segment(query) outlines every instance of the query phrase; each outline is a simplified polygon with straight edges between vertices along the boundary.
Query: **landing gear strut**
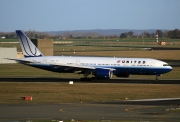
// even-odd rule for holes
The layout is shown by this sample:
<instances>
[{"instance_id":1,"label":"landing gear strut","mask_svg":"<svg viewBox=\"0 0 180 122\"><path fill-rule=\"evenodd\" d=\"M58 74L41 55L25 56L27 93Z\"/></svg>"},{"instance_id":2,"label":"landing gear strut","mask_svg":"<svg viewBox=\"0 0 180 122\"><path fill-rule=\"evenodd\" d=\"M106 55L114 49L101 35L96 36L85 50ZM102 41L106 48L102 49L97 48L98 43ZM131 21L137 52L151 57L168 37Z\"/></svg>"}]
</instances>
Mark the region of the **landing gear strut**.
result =
<instances>
[{"instance_id":1,"label":"landing gear strut","mask_svg":"<svg viewBox=\"0 0 180 122\"><path fill-rule=\"evenodd\" d=\"M157 74L156 77L156 79L154 80L158 81L160 76L161 76L161 74Z\"/></svg>"},{"instance_id":2,"label":"landing gear strut","mask_svg":"<svg viewBox=\"0 0 180 122\"><path fill-rule=\"evenodd\" d=\"M92 73L90 72L85 72L84 75L85 76L79 79L82 81L91 81L91 78L88 78L88 75Z\"/></svg>"}]
</instances>

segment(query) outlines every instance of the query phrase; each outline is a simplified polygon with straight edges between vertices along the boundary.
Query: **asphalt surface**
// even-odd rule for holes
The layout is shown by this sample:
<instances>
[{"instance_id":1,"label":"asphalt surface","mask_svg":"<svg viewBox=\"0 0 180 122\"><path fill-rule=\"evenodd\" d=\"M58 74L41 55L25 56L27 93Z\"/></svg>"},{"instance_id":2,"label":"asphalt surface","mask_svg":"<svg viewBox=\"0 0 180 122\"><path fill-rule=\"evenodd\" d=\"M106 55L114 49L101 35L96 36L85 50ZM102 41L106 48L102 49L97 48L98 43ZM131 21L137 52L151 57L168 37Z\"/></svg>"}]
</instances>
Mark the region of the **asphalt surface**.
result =
<instances>
[{"instance_id":1,"label":"asphalt surface","mask_svg":"<svg viewBox=\"0 0 180 122\"><path fill-rule=\"evenodd\" d=\"M47 120L51 121L56 120L66 120L70 121L75 120L87 120L110 121L114 120L123 121L180 121L180 98L176 98L178 99L168 100L142 101L128 101L106 102L102 102L86 103L82 102L76 103L62 103L56 104L52 103L46 104L32 104L29 102L22 104L0 104L0 122L20 122L40 120ZM152 84L175 84L180 85L180 80L161 80L157 81L144 79L122 79L100 80L86 80L80 81L79 79L61 78L0 78L0 82L48 82L52 81L55 82L67 82L72 81L82 83L130 83L147 84L151 83Z\"/></svg>"},{"instance_id":2,"label":"asphalt surface","mask_svg":"<svg viewBox=\"0 0 180 122\"><path fill-rule=\"evenodd\" d=\"M17 78L0 78L0 82L67 82L71 81L79 83L132 83L149 84L180 84L180 79L160 79L157 81L156 81L152 79L134 79L130 78L114 79L107 80L103 79L83 79L81 80L77 78L78 79L72 78L54 78L48 77L44 78L40 77L34 78L30 77L24 78L19 78L15 77Z\"/></svg>"},{"instance_id":3,"label":"asphalt surface","mask_svg":"<svg viewBox=\"0 0 180 122\"><path fill-rule=\"evenodd\" d=\"M180 100L174 103L168 102L170 103L163 105L162 103L161 105L157 104L150 105L144 103L143 105L139 104L139 105L131 103L127 105L126 102L122 103L114 103L116 104L110 103L95 103L79 103L59 104L11 104L13 105L5 104L0 104L0 121L3 122L19 122L38 120L51 120L49 121L56 120L89 120L110 121L114 120L129 121L178 121L180 120L180 116L179 115L180 109L177 104Z\"/></svg>"}]
</instances>

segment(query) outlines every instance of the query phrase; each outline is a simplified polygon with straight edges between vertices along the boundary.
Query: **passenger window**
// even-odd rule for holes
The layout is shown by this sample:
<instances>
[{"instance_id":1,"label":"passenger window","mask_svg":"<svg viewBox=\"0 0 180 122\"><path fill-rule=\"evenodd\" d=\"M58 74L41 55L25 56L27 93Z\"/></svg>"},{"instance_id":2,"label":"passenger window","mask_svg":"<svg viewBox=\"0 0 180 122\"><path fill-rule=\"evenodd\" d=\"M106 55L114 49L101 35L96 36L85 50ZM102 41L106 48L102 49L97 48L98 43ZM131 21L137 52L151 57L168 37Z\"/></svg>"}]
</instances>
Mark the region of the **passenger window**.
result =
<instances>
[{"instance_id":1,"label":"passenger window","mask_svg":"<svg viewBox=\"0 0 180 122\"><path fill-rule=\"evenodd\" d=\"M168 64L163 64L163 66L168 66Z\"/></svg>"}]
</instances>

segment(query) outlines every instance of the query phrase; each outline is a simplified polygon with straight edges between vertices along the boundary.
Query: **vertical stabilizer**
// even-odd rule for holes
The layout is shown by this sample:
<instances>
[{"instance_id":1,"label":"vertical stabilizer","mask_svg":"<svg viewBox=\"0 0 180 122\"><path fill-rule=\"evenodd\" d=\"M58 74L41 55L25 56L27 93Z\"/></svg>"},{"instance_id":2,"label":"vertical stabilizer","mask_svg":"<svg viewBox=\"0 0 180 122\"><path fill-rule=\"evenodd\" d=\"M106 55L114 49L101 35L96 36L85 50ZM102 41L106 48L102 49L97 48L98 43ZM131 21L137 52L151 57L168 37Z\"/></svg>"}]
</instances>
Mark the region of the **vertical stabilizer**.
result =
<instances>
[{"instance_id":1,"label":"vertical stabilizer","mask_svg":"<svg viewBox=\"0 0 180 122\"><path fill-rule=\"evenodd\" d=\"M39 51L39 50L31 41L21 30L16 30L16 33L20 42L21 47L24 55L24 57L39 57L44 55Z\"/></svg>"}]
</instances>

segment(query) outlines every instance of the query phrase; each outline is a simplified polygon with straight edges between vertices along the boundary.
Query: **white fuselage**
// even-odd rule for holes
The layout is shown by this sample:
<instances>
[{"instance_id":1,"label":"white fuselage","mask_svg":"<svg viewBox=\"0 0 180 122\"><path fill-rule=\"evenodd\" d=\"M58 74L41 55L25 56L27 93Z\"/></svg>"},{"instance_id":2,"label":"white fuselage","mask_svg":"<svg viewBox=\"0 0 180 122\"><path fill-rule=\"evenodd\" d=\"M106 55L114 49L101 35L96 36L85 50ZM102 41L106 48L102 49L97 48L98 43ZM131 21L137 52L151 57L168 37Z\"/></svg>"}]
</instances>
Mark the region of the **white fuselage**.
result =
<instances>
[{"instance_id":1,"label":"white fuselage","mask_svg":"<svg viewBox=\"0 0 180 122\"><path fill-rule=\"evenodd\" d=\"M165 73L166 73L172 70L172 67L170 66L165 62L159 60L146 58L127 58L99 57L80 57L62 56L45 56L41 57L32 57L20 59L19 60L27 61L29 63L25 63L25 64L36 67L40 68L57 72L69 72L82 71L81 66L83 69L87 67L87 71L88 70L93 72L93 70L99 68L108 69L112 69L114 75L118 76L125 75L133 74L152 75L159 75Z\"/></svg>"}]
</instances>

